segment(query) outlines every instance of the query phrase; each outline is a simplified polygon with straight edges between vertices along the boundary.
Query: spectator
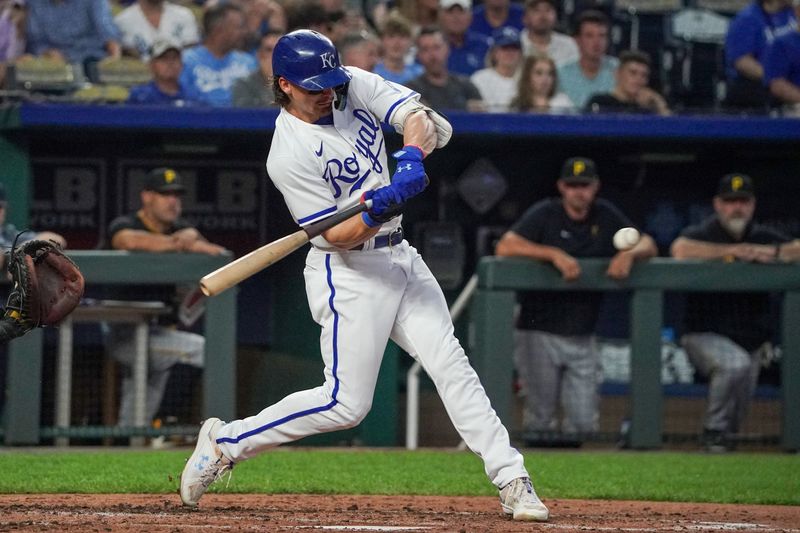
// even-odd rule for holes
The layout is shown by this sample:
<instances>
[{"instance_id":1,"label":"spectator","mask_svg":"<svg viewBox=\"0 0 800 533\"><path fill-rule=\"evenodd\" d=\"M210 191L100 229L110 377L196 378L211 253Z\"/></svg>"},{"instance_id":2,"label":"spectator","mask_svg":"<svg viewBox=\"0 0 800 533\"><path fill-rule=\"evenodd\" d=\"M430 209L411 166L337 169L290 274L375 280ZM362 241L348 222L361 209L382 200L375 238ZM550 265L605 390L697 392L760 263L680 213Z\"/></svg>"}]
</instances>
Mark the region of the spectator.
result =
<instances>
[{"instance_id":1,"label":"spectator","mask_svg":"<svg viewBox=\"0 0 800 533\"><path fill-rule=\"evenodd\" d=\"M764 80L774 98L784 104L797 106L800 102L800 27L798 31L794 31L776 38L768 48L764 63ZM800 0L794 0L795 17L800 21Z\"/></svg>"},{"instance_id":2,"label":"spectator","mask_svg":"<svg viewBox=\"0 0 800 533\"><path fill-rule=\"evenodd\" d=\"M139 0L118 14L114 20L122 35L122 45L126 53L146 61L150 59L149 54L156 40L160 39L171 41L177 45L180 49L197 44L200 40L199 31L194 13L186 7L164 0Z\"/></svg>"},{"instance_id":3,"label":"spectator","mask_svg":"<svg viewBox=\"0 0 800 533\"><path fill-rule=\"evenodd\" d=\"M3 87L7 65L12 63L23 54L25 47L25 36L26 14L25 0L0 0L0 87Z\"/></svg>"},{"instance_id":4,"label":"spectator","mask_svg":"<svg viewBox=\"0 0 800 533\"><path fill-rule=\"evenodd\" d=\"M113 249L148 252L181 252L219 255L225 252L225 248L209 242L181 216L182 207L181 196L186 190L180 175L171 169L159 168L149 172L140 194L141 208L134 213L116 218L109 226L109 247ZM152 421L159 409L172 368L178 363L203 368L205 341L202 335L175 329L178 323L177 315L168 315L159 324L150 326L146 404L146 420ZM118 425L124 427L133 426L134 393L132 371L134 348L134 325L115 324L110 327L107 343L110 356L124 365ZM135 296L128 299L149 300L160 300L174 308L175 287L171 286L135 287Z\"/></svg>"},{"instance_id":5,"label":"spectator","mask_svg":"<svg viewBox=\"0 0 800 533\"><path fill-rule=\"evenodd\" d=\"M769 92L764 85L764 61L768 46L777 38L795 31L797 20L789 4L789 0L756 0L738 13L730 24L725 44L725 56L727 87L725 105L734 108L743 108L766 109L769 102Z\"/></svg>"},{"instance_id":6,"label":"spectator","mask_svg":"<svg viewBox=\"0 0 800 533\"><path fill-rule=\"evenodd\" d=\"M766 293L704 293L691 293L687 298L685 333L681 338L681 342L697 371L709 379L708 400L704 422L703 443L709 451L727 451L734 447L734 436L739 430L748 410L758 378L760 363L759 347L772 338L770 314L770 296ZM783 233L752 221L756 205L752 179L744 174L728 174L721 179L713 201L714 215L699 224L686 228L671 246L671 255L677 259L697 259L767 263L800 261L800 241L792 239Z\"/></svg>"},{"instance_id":7,"label":"spectator","mask_svg":"<svg viewBox=\"0 0 800 533\"><path fill-rule=\"evenodd\" d=\"M193 98L189 95L180 80L183 65L180 46L172 41L166 39L158 38L147 54L150 58L149 65L153 78L150 82L131 88L127 104L146 104L182 106L192 102Z\"/></svg>"},{"instance_id":8,"label":"spectator","mask_svg":"<svg viewBox=\"0 0 800 533\"><path fill-rule=\"evenodd\" d=\"M449 45L450 53L448 60L448 69L452 72L468 76L485 67L485 63L489 48L489 37L479 34L469 29L472 19L472 0L440 0L438 23L444 34Z\"/></svg>"},{"instance_id":9,"label":"spectator","mask_svg":"<svg viewBox=\"0 0 800 533\"><path fill-rule=\"evenodd\" d=\"M401 0L399 3L399 9L401 14L411 21L413 28L417 31L423 28L436 24L438 15L439 0Z\"/></svg>"},{"instance_id":10,"label":"spectator","mask_svg":"<svg viewBox=\"0 0 800 533\"><path fill-rule=\"evenodd\" d=\"M365 30L360 31L347 34L336 46L340 53L342 65L358 67L369 72L373 72L379 60L379 46L378 41L375 35Z\"/></svg>"},{"instance_id":11,"label":"spectator","mask_svg":"<svg viewBox=\"0 0 800 533\"><path fill-rule=\"evenodd\" d=\"M474 9L473 14L473 18L470 29L475 32L490 38L495 29L505 26L510 26L521 32L524 28L523 20L524 12L524 8L518 4L507 0L486 0L483 4Z\"/></svg>"},{"instance_id":12,"label":"spectator","mask_svg":"<svg viewBox=\"0 0 800 533\"><path fill-rule=\"evenodd\" d=\"M287 24L286 14L282 4L274 0L238 0L239 4L243 11L245 16L246 35L243 50L248 51L256 50L259 46L261 42L261 38L270 32L280 34L285 32Z\"/></svg>"},{"instance_id":13,"label":"spectator","mask_svg":"<svg viewBox=\"0 0 800 533\"><path fill-rule=\"evenodd\" d=\"M565 443L578 444L582 434L598 431L598 387L600 380L600 361L594 333L602 297L599 292L576 291L572 292L526 292L519 295L521 307L516 326L515 362L525 392L524 425L530 444L536 444L558 430L559 394L564 419L561 428ZM596 198L600 185L594 162L588 158L574 157L565 162L557 186L561 197L542 200L533 205L501 238L496 247L497 256L519 256L552 263L566 281L574 281L580 278L581 270L576 258L589 257L611 257L606 274L613 279L627 279L636 260L643 260L657 255L656 244L645 234L634 247L626 251L615 251L612 237L619 228L632 226L631 221L608 201Z\"/></svg>"},{"instance_id":14,"label":"spectator","mask_svg":"<svg viewBox=\"0 0 800 533\"><path fill-rule=\"evenodd\" d=\"M327 14L332 29L330 38L337 42L342 40L346 34L362 31L368 31L375 34L377 29L369 25L364 15L364 10L368 8L363 4L349 0L318 0Z\"/></svg>"},{"instance_id":15,"label":"spectator","mask_svg":"<svg viewBox=\"0 0 800 533\"><path fill-rule=\"evenodd\" d=\"M206 11L203 18L204 40L202 44L184 51L183 60L184 66L181 76L181 82L184 88L203 102L215 106L230 106L232 102L231 88L236 80L247 76L257 68L257 63L253 56L237 50L243 46L245 33L244 16L241 9L231 4L222 4Z\"/></svg>"},{"instance_id":16,"label":"spectator","mask_svg":"<svg viewBox=\"0 0 800 533\"><path fill-rule=\"evenodd\" d=\"M574 106L567 96L563 92L559 92L557 70L554 62L550 57L534 55L525 58L518 81L516 95L511 104L513 110L523 112L541 112L562 113L572 111Z\"/></svg>"},{"instance_id":17,"label":"spectator","mask_svg":"<svg viewBox=\"0 0 800 533\"><path fill-rule=\"evenodd\" d=\"M277 31L270 31L262 37L260 45L256 52L259 68L248 76L235 81L232 90L233 105L237 107L267 107L276 105L271 88L272 80L272 59L274 47L282 33Z\"/></svg>"},{"instance_id":18,"label":"spectator","mask_svg":"<svg viewBox=\"0 0 800 533\"><path fill-rule=\"evenodd\" d=\"M420 93L422 101L432 108L446 110L463 110L475 112L486 111L478 90L466 77L448 72L447 61L449 50L442 31L435 27L429 27L422 30L416 40L418 60L424 69L423 74L408 83L408 87Z\"/></svg>"},{"instance_id":19,"label":"spectator","mask_svg":"<svg viewBox=\"0 0 800 533\"><path fill-rule=\"evenodd\" d=\"M81 65L84 73L91 81L97 81L96 63L106 57L119 58L121 54L119 32L113 21L108 0L72 0L68 2L51 0L27 0L28 7L27 28L27 50L34 55L63 60L68 63Z\"/></svg>"},{"instance_id":20,"label":"spectator","mask_svg":"<svg viewBox=\"0 0 800 533\"><path fill-rule=\"evenodd\" d=\"M504 27L494 31L490 53L490 67L478 71L471 76L470 80L478 89L488 112L508 112L517 89L519 68L522 56L521 50L520 33L512 27Z\"/></svg>"},{"instance_id":21,"label":"spectator","mask_svg":"<svg viewBox=\"0 0 800 533\"><path fill-rule=\"evenodd\" d=\"M567 95L577 108L583 109L591 96L597 93L605 93L613 90L615 83L615 73L618 63L616 59L606 55L608 44L609 20L601 11L587 10L578 17L575 38L580 54L578 61L563 65L558 67L558 73L561 84L561 88Z\"/></svg>"},{"instance_id":22,"label":"spectator","mask_svg":"<svg viewBox=\"0 0 800 533\"><path fill-rule=\"evenodd\" d=\"M579 59L579 52L575 40L570 36L554 31L556 26L558 5L555 0L526 0L523 20L525 28L522 32L522 43L523 51L526 56L535 55L545 55L553 59L557 65L572 63Z\"/></svg>"},{"instance_id":23,"label":"spectator","mask_svg":"<svg viewBox=\"0 0 800 533\"><path fill-rule=\"evenodd\" d=\"M288 0L285 5L287 21L287 33L299 29L310 29L326 35L330 39L335 42L342 38L347 32L347 27L344 18L344 13L340 11L330 11L317 0Z\"/></svg>"},{"instance_id":24,"label":"spectator","mask_svg":"<svg viewBox=\"0 0 800 533\"><path fill-rule=\"evenodd\" d=\"M67 248L67 243L65 238L59 234L51 231L36 232L31 230L18 230L14 224L7 222L6 218L9 209L8 200L4 184L0 181L0 251L0 269L5 269L5 264L7 257L5 252L11 248L16 240L17 245L34 239L47 240L53 241L63 248Z\"/></svg>"},{"instance_id":25,"label":"spectator","mask_svg":"<svg viewBox=\"0 0 800 533\"><path fill-rule=\"evenodd\" d=\"M604 113L613 112L652 113L662 115L669 115L669 109L664 98L655 91L648 87L651 63L648 55L640 51L624 51L619 58L619 66L616 73L616 84L612 92L597 94L591 97L586 107L586 111Z\"/></svg>"},{"instance_id":26,"label":"spectator","mask_svg":"<svg viewBox=\"0 0 800 533\"><path fill-rule=\"evenodd\" d=\"M412 45L412 27L409 21L398 13L391 13L385 19L381 33L381 58L375 67L374 71L385 79L396 83L403 84L422 74L422 66L408 56Z\"/></svg>"}]
</instances>

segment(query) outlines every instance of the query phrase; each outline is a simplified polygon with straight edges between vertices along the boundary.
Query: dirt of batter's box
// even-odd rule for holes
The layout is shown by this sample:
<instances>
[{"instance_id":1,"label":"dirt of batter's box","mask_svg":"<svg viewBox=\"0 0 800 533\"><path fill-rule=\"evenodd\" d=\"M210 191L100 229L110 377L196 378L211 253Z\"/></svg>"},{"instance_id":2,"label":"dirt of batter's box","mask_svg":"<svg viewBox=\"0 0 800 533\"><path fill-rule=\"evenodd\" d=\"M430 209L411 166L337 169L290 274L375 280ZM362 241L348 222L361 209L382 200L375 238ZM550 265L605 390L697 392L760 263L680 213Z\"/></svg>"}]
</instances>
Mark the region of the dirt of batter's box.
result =
<instances>
[{"instance_id":1,"label":"dirt of batter's box","mask_svg":"<svg viewBox=\"0 0 800 533\"><path fill-rule=\"evenodd\" d=\"M96 532L221 530L228 531L277 531L420 532L509 533L533 531L611 531L616 532L683 531L800 532L800 507L687 503L581 500L544 500L552 512L548 523L526 523L513 521L502 513L496 497L365 496L297 495L251 495L207 494L197 509L183 508L177 495L0 495L0 531L89 531Z\"/></svg>"}]
</instances>

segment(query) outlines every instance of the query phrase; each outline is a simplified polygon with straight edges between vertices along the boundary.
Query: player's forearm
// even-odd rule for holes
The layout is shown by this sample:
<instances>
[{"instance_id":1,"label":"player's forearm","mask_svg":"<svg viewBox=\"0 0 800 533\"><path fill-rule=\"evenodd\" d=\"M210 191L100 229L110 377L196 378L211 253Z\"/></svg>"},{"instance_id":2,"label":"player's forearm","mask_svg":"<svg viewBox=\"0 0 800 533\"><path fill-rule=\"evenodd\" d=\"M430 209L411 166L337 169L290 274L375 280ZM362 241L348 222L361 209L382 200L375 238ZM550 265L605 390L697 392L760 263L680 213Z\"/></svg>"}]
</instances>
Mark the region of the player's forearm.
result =
<instances>
[{"instance_id":1,"label":"player's forearm","mask_svg":"<svg viewBox=\"0 0 800 533\"><path fill-rule=\"evenodd\" d=\"M420 147L425 155L429 154L436 148L437 140L437 135L435 125L424 110L418 110L407 117L404 123L403 134L404 145L412 145Z\"/></svg>"},{"instance_id":2,"label":"player's forearm","mask_svg":"<svg viewBox=\"0 0 800 533\"><path fill-rule=\"evenodd\" d=\"M795 103L800 103L800 87L783 78L778 78L771 81L769 86L771 94L780 100L784 103L794 104Z\"/></svg>"},{"instance_id":3,"label":"player's forearm","mask_svg":"<svg viewBox=\"0 0 800 533\"><path fill-rule=\"evenodd\" d=\"M638 243L628 252L633 256L635 260L645 260L654 257L658 255L658 249L653 238L646 234L643 233Z\"/></svg>"},{"instance_id":4,"label":"player's forearm","mask_svg":"<svg viewBox=\"0 0 800 533\"><path fill-rule=\"evenodd\" d=\"M111 248L119 250L155 252L171 252L179 250L177 241L171 236L151 233L139 230L122 230L113 236L111 242Z\"/></svg>"},{"instance_id":5,"label":"player's forearm","mask_svg":"<svg viewBox=\"0 0 800 533\"><path fill-rule=\"evenodd\" d=\"M680 237L673 242L670 252L672 256L677 259L720 259L734 255L734 245L712 243L691 239L684 237Z\"/></svg>"},{"instance_id":6,"label":"player's forearm","mask_svg":"<svg viewBox=\"0 0 800 533\"><path fill-rule=\"evenodd\" d=\"M739 58L739 59L734 62L735 69L742 75L747 78L758 81L762 80L764 74L763 67L755 58L748 54Z\"/></svg>"},{"instance_id":7,"label":"player's forearm","mask_svg":"<svg viewBox=\"0 0 800 533\"><path fill-rule=\"evenodd\" d=\"M505 233L498 243L495 250L495 255L509 257L523 257L550 262L554 262L556 255L561 251L557 248L536 243L522 237L510 231Z\"/></svg>"},{"instance_id":8,"label":"player's forearm","mask_svg":"<svg viewBox=\"0 0 800 533\"><path fill-rule=\"evenodd\" d=\"M370 227L365 224L361 216L356 216L345 221L322 233L322 235L330 244L338 248L345 249L350 249L368 240L376 235L382 226Z\"/></svg>"},{"instance_id":9,"label":"player's forearm","mask_svg":"<svg viewBox=\"0 0 800 533\"><path fill-rule=\"evenodd\" d=\"M795 240L779 245L777 252L777 260L783 262L800 262L800 239L795 239Z\"/></svg>"},{"instance_id":10,"label":"player's forearm","mask_svg":"<svg viewBox=\"0 0 800 533\"><path fill-rule=\"evenodd\" d=\"M202 239L194 242L187 250L188 251L196 253L201 253L211 255L219 255L223 254L227 250L223 247L218 245Z\"/></svg>"}]
</instances>

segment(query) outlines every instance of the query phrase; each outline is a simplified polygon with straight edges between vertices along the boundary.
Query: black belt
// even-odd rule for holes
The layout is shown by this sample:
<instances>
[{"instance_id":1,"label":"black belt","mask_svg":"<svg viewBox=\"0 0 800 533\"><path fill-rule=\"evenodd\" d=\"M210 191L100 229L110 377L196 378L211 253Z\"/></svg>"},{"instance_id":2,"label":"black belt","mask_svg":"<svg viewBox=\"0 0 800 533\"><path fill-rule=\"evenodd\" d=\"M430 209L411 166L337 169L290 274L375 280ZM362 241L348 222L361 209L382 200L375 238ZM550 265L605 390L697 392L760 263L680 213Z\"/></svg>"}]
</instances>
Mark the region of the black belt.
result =
<instances>
[{"instance_id":1,"label":"black belt","mask_svg":"<svg viewBox=\"0 0 800 533\"><path fill-rule=\"evenodd\" d=\"M374 238L374 244L372 249L377 249L389 246L399 245L403 240L404 234L402 227L398 227L389 234L379 235ZM364 250L364 245L363 243L352 248L351 250Z\"/></svg>"}]
</instances>

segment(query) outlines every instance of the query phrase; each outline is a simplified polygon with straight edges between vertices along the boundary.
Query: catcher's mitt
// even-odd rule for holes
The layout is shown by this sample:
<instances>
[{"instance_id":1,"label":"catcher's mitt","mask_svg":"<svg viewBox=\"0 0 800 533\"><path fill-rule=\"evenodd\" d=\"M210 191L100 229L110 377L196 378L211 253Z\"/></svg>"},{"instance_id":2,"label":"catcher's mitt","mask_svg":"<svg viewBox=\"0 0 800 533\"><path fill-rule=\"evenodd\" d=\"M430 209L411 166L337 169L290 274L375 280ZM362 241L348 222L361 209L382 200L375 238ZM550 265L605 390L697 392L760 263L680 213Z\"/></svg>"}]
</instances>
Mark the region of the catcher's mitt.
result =
<instances>
[{"instance_id":1,"label":"catcher's mitt","mask_svg":"<svg viewBox=\"0 0 800 533\"><path fill-rule=\"evenodd\" d=\"M75 309L83 295L84 287L84 279L76 264L64 254L58 245L50 241L33 240L12 248L9 254L7 268L13 283L0 324L0 339L11 339L23 335L34 328L55 325Z\"/></svg>"}]
</instances>

